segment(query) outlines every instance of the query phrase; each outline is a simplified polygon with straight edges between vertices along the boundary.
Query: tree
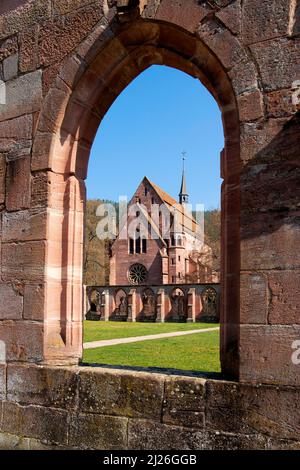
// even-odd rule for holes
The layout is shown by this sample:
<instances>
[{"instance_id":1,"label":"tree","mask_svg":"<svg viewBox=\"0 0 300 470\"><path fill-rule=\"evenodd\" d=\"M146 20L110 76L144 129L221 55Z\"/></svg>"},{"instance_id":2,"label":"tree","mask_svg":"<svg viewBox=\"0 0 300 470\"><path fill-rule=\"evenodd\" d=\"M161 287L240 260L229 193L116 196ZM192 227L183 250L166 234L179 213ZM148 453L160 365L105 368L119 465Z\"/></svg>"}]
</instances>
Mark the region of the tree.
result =
<instances>
[{"instance_id":1,"label":"tree","mask_svg":"<svg viewBox=\"0 0 300 470\"><path fill-rule=\"evenodd\" d=\"M109 285L109 259L111 240L101 240L97 237L96 228L100 219L96 215L97 208L104 202L109 202L115 205L112 201L88 200L86 207L85 234L84 268L84 283L87 285Z\"/></svg>"}]
</instances>

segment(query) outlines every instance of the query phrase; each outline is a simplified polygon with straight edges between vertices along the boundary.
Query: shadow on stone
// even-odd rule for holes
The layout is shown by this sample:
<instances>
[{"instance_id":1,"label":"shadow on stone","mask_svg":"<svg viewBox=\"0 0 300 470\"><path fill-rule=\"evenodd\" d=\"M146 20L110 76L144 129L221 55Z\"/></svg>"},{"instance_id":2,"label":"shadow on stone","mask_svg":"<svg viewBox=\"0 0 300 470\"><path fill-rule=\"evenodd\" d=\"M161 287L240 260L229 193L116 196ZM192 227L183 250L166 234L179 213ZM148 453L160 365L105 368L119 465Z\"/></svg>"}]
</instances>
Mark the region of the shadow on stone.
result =
<instances>
[{"instance_id":1,"label":"shadow on stone","mask_svg":"<svg viewBox=\"0 0 300 470\"><path fill-rule=\"evenodd\" d=\"M210 379L221 380L225 379L222 373L213 372L195 371L183 370L170 368L150 367L125 366L117 365L111 365L96 363L88 363L82 362L84 363L79 364L84 367L99 368L134 371L139 372L145 372L157 374L184 376L196 377Z\"/></svg>"}]
</instances>

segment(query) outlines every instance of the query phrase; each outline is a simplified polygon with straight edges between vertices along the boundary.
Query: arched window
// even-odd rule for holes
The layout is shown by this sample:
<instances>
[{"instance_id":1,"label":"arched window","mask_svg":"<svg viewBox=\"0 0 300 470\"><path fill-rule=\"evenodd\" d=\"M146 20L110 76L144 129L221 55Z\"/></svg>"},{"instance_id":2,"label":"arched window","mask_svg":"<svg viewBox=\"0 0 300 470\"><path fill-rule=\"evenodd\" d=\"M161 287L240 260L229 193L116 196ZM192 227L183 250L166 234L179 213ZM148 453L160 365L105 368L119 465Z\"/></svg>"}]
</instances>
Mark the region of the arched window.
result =
<instances>
[{"instance_id":1,"label":"arched window","mask_svg":"<svg viewBox=\"0 0 300 470\"><path fill-rule=\"evenodd\" d=\"M136 241L135 252L136 254L140 254L141 252L141 239L139 236L137 239L136 237Z\"/></svg>"}]
</instances>

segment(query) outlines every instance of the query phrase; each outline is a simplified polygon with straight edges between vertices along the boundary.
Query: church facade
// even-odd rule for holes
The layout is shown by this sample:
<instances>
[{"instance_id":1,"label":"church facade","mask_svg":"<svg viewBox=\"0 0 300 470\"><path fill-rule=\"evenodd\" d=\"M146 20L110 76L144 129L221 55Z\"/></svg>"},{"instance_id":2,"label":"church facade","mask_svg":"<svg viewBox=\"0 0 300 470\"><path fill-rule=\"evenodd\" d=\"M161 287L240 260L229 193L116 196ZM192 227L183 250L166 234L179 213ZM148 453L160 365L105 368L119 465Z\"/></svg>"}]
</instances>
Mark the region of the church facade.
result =
<instances>
[{"instance_id":1,"label":"church facade","mask_svg":"<svg viewBox=\"0 0 300 470\"><path fill-rule=\"evenodd\" d=\"M178 202L146 177L141 182L128 205L127 216L120 226L119 233L111 248L110 267L110 286L140 285L151 286L166 284L208 283L218 281L212 270L212 250L203 240L203 234L199 225L187 208L188 200L185 175L183 171L181 188Z\"/></svg>"}]
</instances>

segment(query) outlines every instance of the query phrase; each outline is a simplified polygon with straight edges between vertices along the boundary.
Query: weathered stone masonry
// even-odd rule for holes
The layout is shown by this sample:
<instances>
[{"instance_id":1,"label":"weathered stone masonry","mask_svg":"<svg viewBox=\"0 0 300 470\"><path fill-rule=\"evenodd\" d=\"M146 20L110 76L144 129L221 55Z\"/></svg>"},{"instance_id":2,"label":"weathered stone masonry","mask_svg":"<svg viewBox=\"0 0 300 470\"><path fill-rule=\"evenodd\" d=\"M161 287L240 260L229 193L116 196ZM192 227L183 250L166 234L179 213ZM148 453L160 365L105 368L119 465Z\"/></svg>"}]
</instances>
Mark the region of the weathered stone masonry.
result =
<instances>
[{"instance_id":1,"label":"weathered stone masonry","mask_svg":"<svg viewBox=\"0 0 300 470\"><path fill-rule=\"evenodd\" d=\"M111 0L3 0L0 6L0 79L6 83L6 105L0 104L0 194L1 222L0 339L6 345L6 362L1 367L2 411L1 415L2 447L9 446L21 437L20 445L39 445L37 441L60 445L93 447L113 448L120 439L119 447L176 447L180 448L296 446L299 440L299 418L293 404L299 403L300 367L291 361L292 341L300 339L299 128L299 86L300 74L299 45L300 39L299 0L213 0L206 2L195 0L144 0L132 2ZM126 395L142 382L145 393L152 380L170 381L179 387L183 379L114 372L109 383L105 371L77 368L82 352L82 266L85 183L89 154L95 133L106 111L130 81L152 64L162 64L178 68L201 80L216 99L222 111L226 147L221 155L222 195L222 247L221 358L223 373L239 383L205 381L204 412L185 421L168 422L147 415L146 406L133 418L126 399L119 407L107 401L103 409L85 410L84 395L79 393L73 409L63 383L57 390L58 376L66 373L77 383L82 374L103 384L105 397L107 389ZM35 387L29 395L17 394L18 388ZM50 425L63 416L69 418L57 427ZM161 433L152 434L151 429L160 425ZM150 409L161 411L161 402ZM35 383L29 376L36 373ZM118 425L117 436L112 435ZM198 379L189 379L195 385Z\"/></svg>"},{"instance_id":2,"label":"weathered stone masonry","mask_svg":"<svg viewBox=\"0 0 300 470\"><path fill-rule=\"evenodd\" d=\"M194 377L170 376L158 374L86 367L76 368L10 364L7 369L7 390L3 395L0 446L21 449L65 448L98 449L247 449L300 449L299 433L300 429L299 389L294 387L243 384Z\"/></svg>"}]
</instances>

